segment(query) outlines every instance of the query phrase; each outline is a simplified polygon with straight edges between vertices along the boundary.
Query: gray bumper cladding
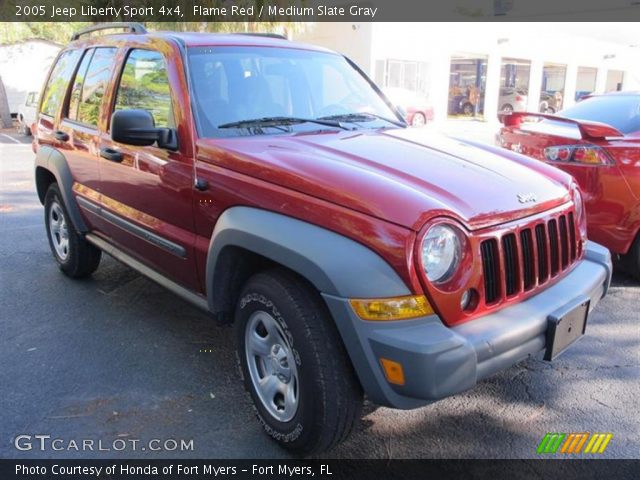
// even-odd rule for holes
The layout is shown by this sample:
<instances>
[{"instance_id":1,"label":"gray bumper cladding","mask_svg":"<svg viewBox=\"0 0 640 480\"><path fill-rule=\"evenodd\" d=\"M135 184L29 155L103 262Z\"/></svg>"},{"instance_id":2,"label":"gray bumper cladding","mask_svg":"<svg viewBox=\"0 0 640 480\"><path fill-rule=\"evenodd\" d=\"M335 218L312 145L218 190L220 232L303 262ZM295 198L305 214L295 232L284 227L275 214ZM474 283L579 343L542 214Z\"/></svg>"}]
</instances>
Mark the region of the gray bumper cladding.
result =
<instances>
[{"instance_id":1,"label":"gray bumper cladding","mask_svg":"<svg viewBox=\"0 0 640 480\"><path fill-rule=\"evenodd\" d=\"M415 408L471 388L481 379L509 367L530 355L537 354L545 348L548 322L548 318L579 298L589 298L591 310L605 294L609 286L612 270L609 252L599 245L588 241L585 258L559 282L526 300L456 327L448 328L434 315L414 320L393 322L366 322L357 317L346 299L330 295L324 297L336 321L364 389L371 400L377 404L406 409ZM392 385L386 381L380 363L381 357L399 362L404 369L405 385Z\"/></svg>"}]
</instances>

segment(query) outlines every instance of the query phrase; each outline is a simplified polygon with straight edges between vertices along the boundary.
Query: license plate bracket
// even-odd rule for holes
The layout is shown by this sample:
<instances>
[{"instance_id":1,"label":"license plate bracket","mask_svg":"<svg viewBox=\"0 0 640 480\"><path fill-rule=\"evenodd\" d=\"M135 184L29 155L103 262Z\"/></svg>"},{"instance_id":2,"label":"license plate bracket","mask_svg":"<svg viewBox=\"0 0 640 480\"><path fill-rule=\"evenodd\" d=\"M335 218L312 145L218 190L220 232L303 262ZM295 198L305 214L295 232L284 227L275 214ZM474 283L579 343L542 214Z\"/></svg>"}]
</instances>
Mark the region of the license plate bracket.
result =
<instances>
[{"instance_id":1,"label":"license plate bracket","mask_svg":"<svg viewBox=\"0 0 640 480\"><path fill-rule=\"evenodd\" d=\"M551 361L555 359L569 347L573 343L584 335L586 328L590 302L589 296L580 296L547 317L548 324L547 331L546 348L544 356L544 360Z\"/></svg>"}]
</instances>

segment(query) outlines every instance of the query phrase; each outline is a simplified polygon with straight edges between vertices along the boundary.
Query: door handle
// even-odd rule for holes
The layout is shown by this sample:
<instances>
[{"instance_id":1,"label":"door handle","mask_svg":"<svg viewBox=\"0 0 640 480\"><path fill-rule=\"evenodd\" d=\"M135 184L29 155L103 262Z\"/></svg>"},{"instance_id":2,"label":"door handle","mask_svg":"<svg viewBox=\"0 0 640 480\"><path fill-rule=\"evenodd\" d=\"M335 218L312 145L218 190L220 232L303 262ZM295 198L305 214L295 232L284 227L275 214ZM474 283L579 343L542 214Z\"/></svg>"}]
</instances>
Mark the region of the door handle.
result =
<instances>
[{"instance_id":1,"label":"door handle","mask_svg":"<svg viewBox=\"0 0 640 480\"><path fill-rule=\"evenodd\" d=\"M65 132L58 130L59 131L54 131L53 134L54 138L57 140L65 142L69 140L69 135Z\"/></svg>"},{"instance_id":2,"label":"door handle","mask_svg":"<svg viewBox=\"0 0 640 480\"><path fill-rule=\"evenodd\" d=\"M100 150L100 156L110 161L117 162L122 162L124 157L121 152L112 148L106 147L101 149Z\"/></svg>"}]
</instances>

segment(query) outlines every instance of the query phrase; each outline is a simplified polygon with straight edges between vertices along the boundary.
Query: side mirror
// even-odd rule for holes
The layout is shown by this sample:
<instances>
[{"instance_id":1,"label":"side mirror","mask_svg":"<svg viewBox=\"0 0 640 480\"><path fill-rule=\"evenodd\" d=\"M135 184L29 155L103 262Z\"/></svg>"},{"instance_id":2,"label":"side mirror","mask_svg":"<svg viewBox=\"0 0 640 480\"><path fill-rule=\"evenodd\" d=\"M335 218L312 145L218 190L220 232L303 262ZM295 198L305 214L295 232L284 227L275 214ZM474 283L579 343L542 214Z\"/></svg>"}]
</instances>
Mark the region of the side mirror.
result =
<instances>
[{"instance_id":1,"label":"side mirror","mask_svg":"<svg viewBox=\"0 0 640 480\"><path fill-rule=\"evenodd\" d=\"M156 128L152 114L146 110L134 109L128 109L126 110L119 110L114 112L111 119L111 136L114 141L125 144L139 146L150 146L157 142L158 147L170 150L178 150L177 132L171 128Z\"/></svg>"}]
</instances>

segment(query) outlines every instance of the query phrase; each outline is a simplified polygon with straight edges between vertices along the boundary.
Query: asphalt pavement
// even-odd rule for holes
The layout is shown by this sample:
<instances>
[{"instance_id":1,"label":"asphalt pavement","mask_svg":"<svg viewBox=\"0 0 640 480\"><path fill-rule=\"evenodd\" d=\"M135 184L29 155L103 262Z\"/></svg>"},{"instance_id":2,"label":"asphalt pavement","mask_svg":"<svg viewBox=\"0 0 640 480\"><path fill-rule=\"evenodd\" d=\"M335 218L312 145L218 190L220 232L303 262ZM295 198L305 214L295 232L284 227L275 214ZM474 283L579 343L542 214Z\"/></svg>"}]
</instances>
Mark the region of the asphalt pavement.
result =
<instances>
[{"instance_id":1,"label":"asphalt pavement","mask_svg":"<svg viewBox=\"0 0 640 480\"><path fill-rule=\"evenodd\" d=\"M105 255L101 266L91 279L78 282L65 277L58 269L50 253L43 224L43 209L34 190L32 154L28 140L7 132L0 133L0 399L0 458L288 458L288 454L270 441L256 421L236 367L232 329L220 326L184 301ZM586 336L552 364L532 358L484 381L470 391L417 410L401 411L370 407L351 439L323 456L339 458L537 458L536 447L547 432L610 432L614 435L602 458L635 458L640 450L640 417L638 413L640 386L640 283L616 273L610 293L590 316ZM42 451L35 434L61 439L55 451L49 442ZM93 450L79 448L85 440L93 441Z\"/></svg>"}]
</instances>

